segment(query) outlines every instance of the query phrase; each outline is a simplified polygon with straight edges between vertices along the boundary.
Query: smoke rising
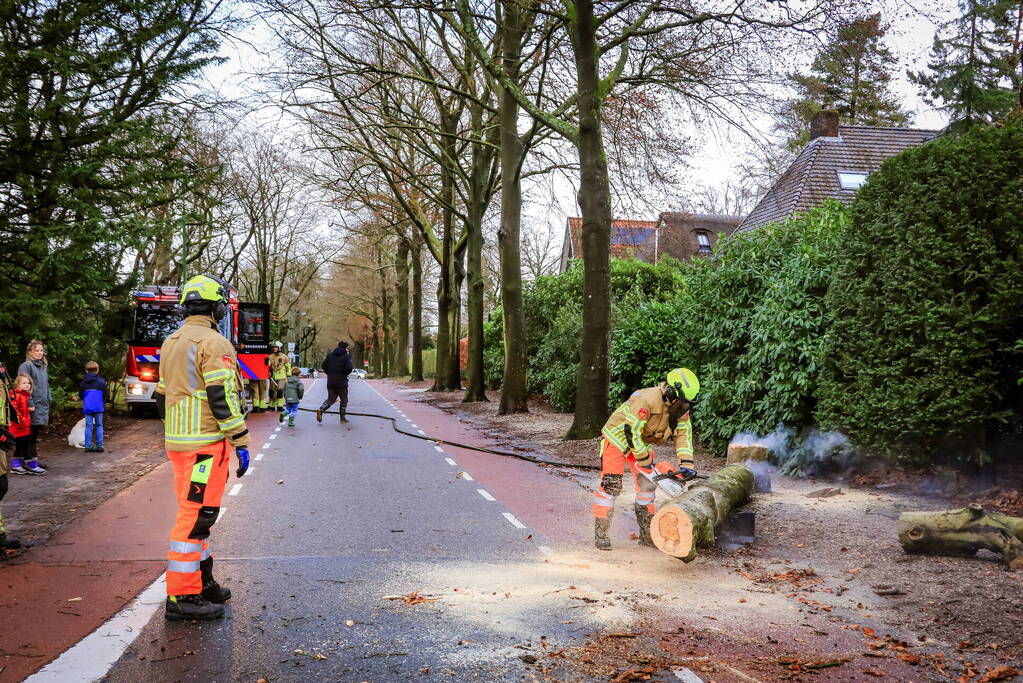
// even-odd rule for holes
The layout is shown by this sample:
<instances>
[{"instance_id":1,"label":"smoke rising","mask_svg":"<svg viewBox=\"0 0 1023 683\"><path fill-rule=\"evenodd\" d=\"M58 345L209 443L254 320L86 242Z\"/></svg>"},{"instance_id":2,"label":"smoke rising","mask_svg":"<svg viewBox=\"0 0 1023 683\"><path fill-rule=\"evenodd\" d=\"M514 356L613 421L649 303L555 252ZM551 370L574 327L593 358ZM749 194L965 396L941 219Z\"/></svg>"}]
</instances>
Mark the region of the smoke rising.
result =
<instances>
[{"instance_id":1,"label":"smoke rising","mask_svg":"<svg viewBox=\"0 0 1023 683\"><path fill-rule=\"evenodd\" d=\"M733 437L731 444L761 445L770 451L770 463L775 466L780 473L789 476L821 476L848 470L858 462L858 456L845 435L838 432L821 432L813 428L798 432L779 424L773 432L763 436L750 432L741 432Z\"/></svg>"}]
</instances>

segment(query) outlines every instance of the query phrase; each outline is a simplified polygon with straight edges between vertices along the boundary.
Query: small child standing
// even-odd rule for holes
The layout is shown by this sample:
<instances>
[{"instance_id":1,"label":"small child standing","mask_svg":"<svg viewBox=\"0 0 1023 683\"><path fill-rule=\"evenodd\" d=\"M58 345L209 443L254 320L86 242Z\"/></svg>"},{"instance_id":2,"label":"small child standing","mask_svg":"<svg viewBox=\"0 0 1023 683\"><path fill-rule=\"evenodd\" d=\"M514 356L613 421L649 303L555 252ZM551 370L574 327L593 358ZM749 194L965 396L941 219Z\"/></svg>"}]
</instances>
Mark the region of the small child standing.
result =
<instances>
[{"instance_id":1,"label":"small child standing","mask_svg":"<svg viewBox=\"0 0 1023 683\"><path fill-rule=\"evenodd\" d=\"M17 423L10 424L9 431L15 436L15 451L11 461L10 472L17 474L25 474L42 475L46 474L47 470L39 466L36 448L36 440L31 427L31 412L35 409L30 404L33 388L33 382L31 377L25 374L19 374L15 380L11 398L11 404L18 418Z\"/></svg>"},{"instance_id":2,"label":"small child standing","mask_svg":"<svg viewBox=\"0 0 1023 683\"><path fill-rule=\"evenodd\" d=\"M286 415L288 418L288 426L294 426L300 402L304 395L304 386L300 378L301 371L299 367L294 367L285 384L284 392L285 404L285 410L280 415L279 422L283 422Z\"/></svg>"},{"instance_id":3,"label":"small child standing","mask_svg":"<svg viewBox=\"0 0 1023 683\"><path fill-rule=\"evenodd\" d=\"M16 415L12 414L13 407L10 403L10 392L6 368L0 362L0 502L5 496L8 489L8 464L7 457L12 454L15 448L15 438L7 428L10 423L17 420ZM0 510L0 550L11 550L20 548L21 544L19 540L7 535L3 519L2 510Z\"/></svg>"},{"instance_id":4,"label":"small child standing","mask_svg":"<svg viewBox=\"0 0 1023 683\"><path fill-rule=\"evenodd\" d=\"M109 399L107 383L98 375L99 367L95 361L89 361L85 367L86 373L80 385L79 395L83 403L83 411L86 423L85 436L85 452L104 452L103 443L103 419L105 406ZM93 433L95 429L95 440L93 440Z\"/></svg>"}]
</instances>

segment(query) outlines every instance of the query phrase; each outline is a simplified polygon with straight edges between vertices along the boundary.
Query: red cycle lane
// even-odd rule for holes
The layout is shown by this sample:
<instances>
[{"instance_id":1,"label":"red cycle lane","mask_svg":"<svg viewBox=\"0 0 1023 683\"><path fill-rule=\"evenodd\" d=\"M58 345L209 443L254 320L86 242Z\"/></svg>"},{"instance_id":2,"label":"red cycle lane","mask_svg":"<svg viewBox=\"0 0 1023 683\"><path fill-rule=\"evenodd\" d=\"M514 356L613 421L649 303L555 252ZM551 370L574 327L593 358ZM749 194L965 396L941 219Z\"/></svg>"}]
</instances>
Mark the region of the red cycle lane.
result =
<instances>
[{"instance_id":1,"label":"red cycle lane","mask_svg":"<svg viewBox=\"0 0 1023 683\"><path fill-rule=\"evenodd\" d=\"M161 575L166 565L167 534L172 525L176 508L172 493L172 470L166 462L83 517L67 525L43 545L31 548L12 561L0 564L0 625L0 681L18 681L38 670L100 626ZM275 414L248 418L253 454L278 424Z\"/></svg>"}]
</instances>

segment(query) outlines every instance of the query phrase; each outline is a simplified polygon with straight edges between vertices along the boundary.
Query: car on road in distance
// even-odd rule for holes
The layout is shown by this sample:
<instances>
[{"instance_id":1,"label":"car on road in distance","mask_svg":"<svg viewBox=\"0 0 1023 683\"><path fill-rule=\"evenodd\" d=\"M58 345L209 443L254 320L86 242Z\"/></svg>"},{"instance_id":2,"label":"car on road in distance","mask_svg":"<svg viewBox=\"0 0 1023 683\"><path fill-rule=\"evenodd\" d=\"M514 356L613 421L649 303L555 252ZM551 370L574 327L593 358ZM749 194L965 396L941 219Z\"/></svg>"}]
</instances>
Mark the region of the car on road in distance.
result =
<instances>
[{"instance_id":1,"label":"car on road in distance","mask_svg":"<svg viewBox=\"0 0 1023 683\"><path fill-rule=\"evenodd\" d=\"M361 379L365 379L367 374L364 369L356 368L350 373L350 377Z\"/></svg>"}]
</instances>

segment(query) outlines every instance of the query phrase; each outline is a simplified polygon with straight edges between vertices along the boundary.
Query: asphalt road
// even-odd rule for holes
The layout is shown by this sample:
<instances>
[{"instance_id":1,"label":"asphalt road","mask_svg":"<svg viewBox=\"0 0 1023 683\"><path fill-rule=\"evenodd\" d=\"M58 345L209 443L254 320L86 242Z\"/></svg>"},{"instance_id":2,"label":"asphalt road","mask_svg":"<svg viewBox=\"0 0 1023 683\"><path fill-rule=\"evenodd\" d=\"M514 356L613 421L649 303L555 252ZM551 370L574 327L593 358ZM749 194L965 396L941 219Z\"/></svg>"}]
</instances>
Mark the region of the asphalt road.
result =
<instances>
[{"instance_id":1,"label":"asphalt road","mask_svg":"<svg viewBox=\"0 0 1023 683\"><path fill-rule=\"evenodd\" d=\"M296 428L283 427L265 444L252 444L253 467L243 479L231 478L223 504L227 511L210 536L218 579L234 592L224 619L200 624L164 622L161 608L109 673L109 681L171 680L317 680L388 681L443 676L463 680L520 680L525 672L519 656L545 639L564 645L584 637L588 627L585 614L568 624L561 609L547 609L558 596L544 595L565 587L563 578L545 571L545 553L537 537L478 481L465 477L433 443L396 434L386 421L353 417L347 426L330 414L318 425L312 413L301 412ZM366 383L352 380L349 410L398 416L394 408ZM303 407L316 407L326 393L323 379L308 389ZM413 593L437 600L416 604L384 597ZM276 420L269 414L250 419Z\"/></svg>"}]
</instances>

